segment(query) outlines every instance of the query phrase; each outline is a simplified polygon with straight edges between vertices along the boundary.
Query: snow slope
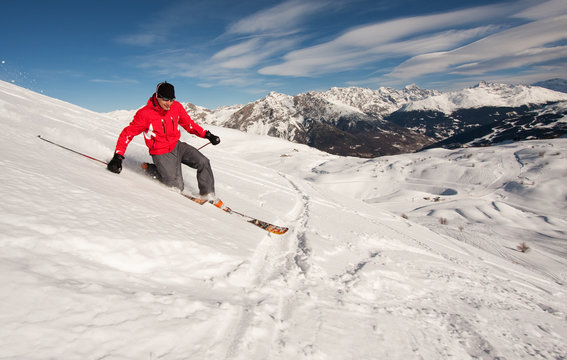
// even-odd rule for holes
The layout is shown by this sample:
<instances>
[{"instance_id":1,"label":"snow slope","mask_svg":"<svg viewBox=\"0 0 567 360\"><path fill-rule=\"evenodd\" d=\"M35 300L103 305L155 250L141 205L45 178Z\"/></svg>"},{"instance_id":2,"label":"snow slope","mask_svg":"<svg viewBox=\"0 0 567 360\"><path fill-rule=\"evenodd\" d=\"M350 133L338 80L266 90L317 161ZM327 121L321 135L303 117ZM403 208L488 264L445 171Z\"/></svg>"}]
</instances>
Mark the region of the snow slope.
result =
<instances>
[{"instance_id":1,"label":"snow slope","mask_svg":"<svg viewBox=\"0 0 567 360\"><path fill-rule=\"evenodd\" d=\"M285 236L272 235L208 205L199 206L139 173L139 164L150 159L140 136L133 141L126 154L125 168L120 175L110 173L100 164L37 139L38 135L108 161L120 130L129 123L0 82L0 121L3 125L0 220L0 359L561 359L567 354L565 274L565 187L567 140L528 142L482 149L440 150L368 160L339 157L270 137L249 135L230 129L210 127L223 141L202 151L211 159L217 182L217 191L229 207L292 228ZM196 190L194 171L184 169L186 188ZM533 249L524 255L514 248L523 239ZM204 141L184 134L184 139L198 147ZM439 216L447 219L446 226L437 222Z\"/></svg>"}]
</instances>

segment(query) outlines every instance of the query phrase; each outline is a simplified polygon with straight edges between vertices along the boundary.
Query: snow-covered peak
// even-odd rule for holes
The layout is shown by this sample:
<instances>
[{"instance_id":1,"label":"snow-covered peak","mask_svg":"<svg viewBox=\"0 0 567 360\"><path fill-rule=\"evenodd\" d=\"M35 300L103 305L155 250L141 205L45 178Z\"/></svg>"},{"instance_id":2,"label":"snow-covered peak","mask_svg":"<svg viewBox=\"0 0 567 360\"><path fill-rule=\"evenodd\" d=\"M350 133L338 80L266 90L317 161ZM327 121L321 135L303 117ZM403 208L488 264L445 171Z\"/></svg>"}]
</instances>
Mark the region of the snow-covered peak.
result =
<instances>
[{"instance_id":1,"label":"snow-covered peak","mask_svg":"<svg viewBox=\"0 0 567 360\"><path fill-rule=\"evenodd\" d=\"M260 100L258 101L264 101L269 103L280 102L287 102L292 101L293 96L292 96L274 91L271 91L267 96Z\"/></svg>"},{"instance_id":2,"label":"snow-covered peak","mask_svg":"<svg viewBox=\"0 0 567 360\"><path fill-rule=\"evenodd\" d=\"M188 113L209 113L212 111L211 110L202 106L197 105L190 103L181 103L184 107Z\"/></svg>"},{"instance_id":3,"label":"snow-covered peak","mask_svg":"<svg viewBox=\"0 0 567 360\"><path fill-rule=\"evenodd\" d=\"M541 104L549 102L563 101L567 101L567 94L535 86L502 84L494 83L482 82L475 86L457 91L449 92L440 94L415 101L412 101L403 107L403 111L424 110L430 110L443 112L448 114L460 109L486 107L492 106L497 107L517 107L530 104Z\"/></svg>"},{"instance_id":4,"label":"snow-covered peak","mask_svg":"<svg viewBox=\"0 0 567 360\"><path fill-rule=\"evenodd\" d=\"M414 84L410 84L405 86L405 89L409 91L420 90L421 90L415 83Z\"/></svg>"},{"instance_id":5,"label":"snow-covered peak","mask_svg":"<svg viewBox=\"0 0 567 360\"><path fill-rule=\"evenodd\" d=\"M208 124L223 126L226 122L230 120L230 117L236 112L244 106L237 103L237 105L226 106L220 107L214 110L215 111L206 112L204 118L204 122ZM194 114L188 113L192 116Z\"/></svg>"},{"instance_id":6,"label":"snow-covered peak","mask_svg":"<svg viewBox=\"0 0 567 360\"><path fill-rule=\"evenodd\" d=\"M381 87L375 90L365 88L353 87L342 88L334 87L325 92L319 93L321 97L325 98L332 103L343 103L369 115L381 118L388 115L397 110L409 101L414 100L419 100L440 93L434 90L426 90L420 89L417 85L413 84L407 86L401 90L385 87Z\"/></svg>"}]
</instances>

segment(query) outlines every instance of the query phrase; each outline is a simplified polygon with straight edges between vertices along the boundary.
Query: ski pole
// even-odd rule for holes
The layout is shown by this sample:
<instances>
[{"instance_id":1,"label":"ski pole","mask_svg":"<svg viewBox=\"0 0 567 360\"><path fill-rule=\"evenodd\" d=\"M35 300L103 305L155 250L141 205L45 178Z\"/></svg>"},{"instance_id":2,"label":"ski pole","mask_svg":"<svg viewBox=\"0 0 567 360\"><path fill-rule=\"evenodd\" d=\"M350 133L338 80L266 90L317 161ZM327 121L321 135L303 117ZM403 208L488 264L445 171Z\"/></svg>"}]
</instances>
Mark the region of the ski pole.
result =
<instances>
[{"instance_id":1,"label":"ski pole","mask_svg":"<svg viewBox=\"0 0 567 360\"><path fill-rule=\"evenodd\" d=\"M212 143L210 142L209 142L204 145L198 148L197 150L200 150L206 146Z\"/></svg>"},{"instance_id":2,"label":"ski pole","mask_svg":"<svg viewBox=\"0 0 567 360\"><path fill-rule=\"evenodd\" d=\"M40 136L42 135L38 135L38 138L42 140L62 148L67 150L85 157L98 162L108 165L108 163L104 161L100 160L90 156L77 151L51 141L42 137Z\"/></svg>"}]
</instances>

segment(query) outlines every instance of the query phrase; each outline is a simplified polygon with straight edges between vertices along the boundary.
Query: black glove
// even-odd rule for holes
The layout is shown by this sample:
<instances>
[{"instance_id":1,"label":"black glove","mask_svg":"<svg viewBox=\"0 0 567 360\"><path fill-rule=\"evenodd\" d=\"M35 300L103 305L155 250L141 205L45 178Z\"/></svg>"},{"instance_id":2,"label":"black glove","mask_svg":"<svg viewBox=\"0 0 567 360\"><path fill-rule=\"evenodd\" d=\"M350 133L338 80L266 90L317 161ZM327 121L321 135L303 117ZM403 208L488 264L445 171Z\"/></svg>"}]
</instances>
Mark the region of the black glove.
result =
<instances>
[{"instance_id":1,"label":"black glove","mask_svg":"<svg viewBox=\"0 0 567 360\"><path fill-rule=\"evenodd\" d=\"M107 168L110 171L118 174L121 172L122 168L122 161L125 157L117 153L115 153L111 161L108 163Z\"/></svg>"},{"instance_id":2,"label":"black glove","mask_svg":"<svg viewBox=\"0 0 567 360\"><path fill-rule=\"evenodd\" d=\"M220 139L219 137L214 135L209 131L207 131L204 137L210 141L212 145L216 145L220 143Z\"/></svg>"}]
</instances>

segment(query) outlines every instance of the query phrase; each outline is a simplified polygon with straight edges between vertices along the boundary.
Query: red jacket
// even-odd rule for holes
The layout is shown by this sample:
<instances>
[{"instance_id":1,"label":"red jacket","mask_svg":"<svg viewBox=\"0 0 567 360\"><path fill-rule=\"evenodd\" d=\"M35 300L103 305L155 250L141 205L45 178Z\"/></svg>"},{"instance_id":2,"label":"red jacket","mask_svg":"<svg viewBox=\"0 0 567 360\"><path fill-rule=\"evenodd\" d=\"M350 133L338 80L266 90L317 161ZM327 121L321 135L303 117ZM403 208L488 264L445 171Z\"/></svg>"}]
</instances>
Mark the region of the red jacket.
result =
<instances>
[{"instance_id":1,"label":"red jacket","mask_svg":"<svg viewBox=\"0 0 567 360\"><path fill-rule=\"evenodd\" d=\"M203 138L205 137L206 131L192 120L180 103L176 101L172 103L168 111L164 110L158 103L154 94L148 101L146 106L137 111L132 122L120 132L116 147L115 152L123 156L131 140L136 136L143 132L145 141L151 155L161 155L172 151L176 145L181 135L178 126L179 124L188 132Z\"/></svg>"}]
</instances>

